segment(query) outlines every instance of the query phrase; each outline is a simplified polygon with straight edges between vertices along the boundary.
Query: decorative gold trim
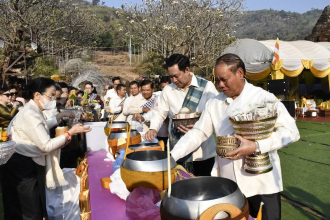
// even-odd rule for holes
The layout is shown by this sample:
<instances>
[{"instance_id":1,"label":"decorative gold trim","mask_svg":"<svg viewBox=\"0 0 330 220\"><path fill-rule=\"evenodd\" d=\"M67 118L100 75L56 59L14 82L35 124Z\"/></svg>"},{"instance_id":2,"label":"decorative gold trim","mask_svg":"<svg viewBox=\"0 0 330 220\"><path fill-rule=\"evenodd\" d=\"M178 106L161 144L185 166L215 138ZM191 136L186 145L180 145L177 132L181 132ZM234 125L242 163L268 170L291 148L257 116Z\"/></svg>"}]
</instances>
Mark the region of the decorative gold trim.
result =
<instances>
[{"instance_id":1,"label":"decorative gold trim","mask_svg":"<svg viewBox=\"0 0 330 220\"><path fill-rule=\"evenodd\" d=\"M229 116L229 119L230 123L235 124L247 124L254 123L265 122L275 120L277 119L277 115L269 118L267 118L258 120L244 121L235 121L231 118Z\"/></svg>"},{"instance_id":2,"label":"decorative gold trim","mask_svg":"<svg viewBox=\"0 0 330 220\"><path fill-rule=\"evenodd\" d=\"M250 167L261 167L266 166L270 164L270 160L268 160L264 163L251 163L247 162L244 164Z\"/></svg>"},{"instance_id":3,"label":"decorative gold trim","mask_svg":"<svg viewBox=\"0 0 330 220\"><path fill-rule=\"evenodd\" d=\"M246 169L244 165L244 171L251 174L260 174L267 173L271 171L272 171L273 167L272 166L269 168L265 170L259 171L254 171Z\"/></svg>"}]
</instances>

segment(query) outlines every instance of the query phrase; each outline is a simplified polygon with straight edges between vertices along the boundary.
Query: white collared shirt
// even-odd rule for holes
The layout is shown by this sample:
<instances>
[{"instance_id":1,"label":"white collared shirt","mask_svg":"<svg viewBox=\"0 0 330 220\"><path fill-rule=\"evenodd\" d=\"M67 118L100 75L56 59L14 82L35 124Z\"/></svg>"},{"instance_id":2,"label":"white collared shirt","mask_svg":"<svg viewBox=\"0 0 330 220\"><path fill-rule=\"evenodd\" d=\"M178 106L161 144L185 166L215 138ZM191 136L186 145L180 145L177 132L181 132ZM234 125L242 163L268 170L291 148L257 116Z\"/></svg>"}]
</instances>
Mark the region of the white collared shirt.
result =
<instances>
[{"instance_id":1,"label":"white collared shirt","mask_svg":"<svg viewBox=\"0 0 330 220\"><path fill-rule=\"evenodd\" d=\"M127 116L136 114L144 112L143 111L141 106L148 102L149 101L145 99L141 93L137 94L139 95L134 96L130 96L128 100L126 101L125 102L123 110L123 114Z\"/></svg>"},{"instance_id":2,"label":"white collared shirt","mask_svg":"<svg viewBox=\"0 0 330 220\"><path fill-rule=\"evenodd\" d=\"M150 129L154 129L158 132L167 116L178 114L181 108L184 101L186 95L189 89L189 87L184 90L178 87L173 83L172 83L164 87L159 99L158 106L155 108L153 116L150 120L151 122ZM193 161L200 161L208 159L216 155L215 148L215 141L213 137L209 137L209 138L199 145L200 147L193 154ZM201 112L204 110L206 102L210 99L215 97L218 93L218 92L212 82L208 81L206 85L202 96L200 100L196 111ZM192 80L190 86L194 86L198 87L197 79L192 72ZM169 126L171 126L172 121L170 120Z\"/></svg>"},{"instance_id":3,"label":"white collared shirt","mask_svg":"<svg viewBox=\"0 0 330 220\"><path fill-rule=\"evenodd\" d=\"M245 157L235 160L231 160L223 158L217 156L215 167L220 168L219 175L237 182L240 189L247 198L255 195L270 194L276 193L283 190L281 172L280 161L277 150L293 142L299 140L300 136L295 121L290 115L282 103L278 103L278 116L273 134L269 138L258 141L262 153L268 152L271 162L273 166L273 170L267 173L261 174L249 174L244 171L244 161ZM195 125L193 129L189 131L186 135L182 137L171 152L171 154L175 160L178 160L196 149L206 139L213 136L214 130L217 136L224 136L233 134L234 130L228 119L230 114L237 108L243 108L250 103L256 103L263 100L271 100L278 101L274 95L264 90L249 83L245 82L244 88L240 95L234 100L221 93L213 99L207 102L205 109L200 119Z\"/></svg>"},{"instance_id":4,"label":"white collared shirt","mask_svg":"<svg viewBox=\"0 0 330 220\"><path fill-rule=\"evenodd\" d=\"M114 88L109 90L108 90L105 96L104 97L104 102L108 101L108 98L112 99L113 97L117 96L117 93L115 89Z\"/></svg>"},{"instance_id":5,"label":"white collared shirt","mask_svg":"<svg viewBox=\"0 0 330 220\"><path fill-rule=\"evenodd\" d=\"M111 116L113 112L114 113L120 113L120 115L114 120L117 121L126 121L127 116L123 115L121 106L119 106L125 98L126 97L121 98L117 95L112 98L111 99L109 104L111 112ZM125 102L127 101L126 99Z\"/></svg>"}]
</instances>

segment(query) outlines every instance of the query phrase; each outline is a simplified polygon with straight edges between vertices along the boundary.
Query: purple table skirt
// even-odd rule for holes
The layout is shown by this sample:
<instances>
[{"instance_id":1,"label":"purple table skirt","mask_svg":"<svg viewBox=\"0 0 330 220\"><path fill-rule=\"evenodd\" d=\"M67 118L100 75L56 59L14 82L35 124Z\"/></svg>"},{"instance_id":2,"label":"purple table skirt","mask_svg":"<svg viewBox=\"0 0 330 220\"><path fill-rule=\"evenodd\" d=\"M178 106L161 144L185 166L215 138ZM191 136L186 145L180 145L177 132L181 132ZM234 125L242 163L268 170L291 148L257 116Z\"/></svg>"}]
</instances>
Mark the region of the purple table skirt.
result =
<instances>
[{"instance_id":1,"label":"purple table skirt","mask_svg":"<svg viewBox=\"0 0 330 220\"><path fill-rule=\"evenodd\" d=\"M114 219L119 220L127 220L126 211L126 205L125 201L121 199L116 195L112 194L109 189L106 189L101 186L101 179L105 177L111 177L113 167L112 162L104 161L106 157L106 150L101 150L99 151L91 151L87 153L88 170L89 184L90 194L91 216L91 220L110 220Z\"/></svg>"},{"instance_id":2,"label":"purple table skirt","mask_svg":"<svg viewBox=\"0 0 330 220\"><path fill-rule=\"evenodd\" d=\"M101 186L101 179L104 177L109 177L113 173L112 170L113 167L112 162L104 161L106 157L106 150L101 150L99 151L91 151L87 153L88 170L89 184L90 194L91 216L91 220L110 220L114 219L119 220L126 220L130 219L126 215L126 202L118 197L118 196L111 193L109 189L106 189ZM188 177L186 174L182 173L184 177ZM249 217L249 220L253 220L253 218Z\"/></svg>"}]
</instances>

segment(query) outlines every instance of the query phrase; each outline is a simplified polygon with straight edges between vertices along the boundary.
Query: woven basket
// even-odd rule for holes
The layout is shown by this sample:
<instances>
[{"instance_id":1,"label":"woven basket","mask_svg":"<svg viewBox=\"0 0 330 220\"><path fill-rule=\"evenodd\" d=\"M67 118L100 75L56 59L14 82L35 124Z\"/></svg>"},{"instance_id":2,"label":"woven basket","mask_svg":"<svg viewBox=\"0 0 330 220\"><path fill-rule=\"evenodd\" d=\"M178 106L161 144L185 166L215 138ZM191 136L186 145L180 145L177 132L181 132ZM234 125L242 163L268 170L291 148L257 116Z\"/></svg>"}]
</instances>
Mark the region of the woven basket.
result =
<instances>
[{"instance_id":1,"label":"woven basket","mask_svg":"<svg viewBox=\"0 0 330 220\"><path fill-rule=\"evenodd\" d=\"M277 115L276 116L264 119L252 121L235 121L229 118L230 123L232 124L236 134L240 135L244 138L253 141L265 139L271 136L272 132L274 131ZM244 171L248 173L255 174L260 174L270 172L273 168L269 158L269 154L267 153L259 155L249 155L245 157ZM254 166L259 162L251 163L251 160L257 161L264 160L265 157L269 159L265 161L263 163L259 163L258 166Z\"/></svg>"},{"instance_id":2,"label":"woven basket","mask_svg":"<svg viewBox=\"0 0 330 220\"><path fill-rule=\"evenodd\" d=\"M276 116L268 118L259 120L251 121L234 121L233 119L229 118L230 123L232 124L234 129L236 133L237 134L245 138L246 139L255 141L256 140L260 140L265 139L271 136L271 135L274 130L275 125L277 117L278 116Z\"/></svg>"},{"instance_id":3,"label":"woven basket","mask_svg":"<svg viewBox=\"0 0 330 220\"><path fill-rule=\"evenodd\" d=\"M232 136L226 137L228 136L218 136L217 139L216 153L221 157L223 158L227 157L224 155L229 152L237 149L239 145L238 146L238 142L237 138L236 138Z\"/></svg>"},{"instance_id":4,"label":"woven basket","mask_svg":"<svg viewBox=\"0 0 330 220\"><path fill-rule=\"evenodd\" d=\"M120 170L122 179L126 185L127 188L130 192L134 190L135 188L140 187L155 189L164 190L168 188L168 176L167 171L151 172L147 172L135 171L127 169L122 166ZM175 176L176 170L174 167L171 171L171 182L172 184L175 180Z\"/></svg>"},{"instance_id":5,"label":"woven basket","mask_svg":"<svg viewBox=\"0 0 330 220\"><path fill-rule=\"evenodd\" d=\"M175 128L180 126L181 125L185 127L187 127L189 125L193 125L199 120L200 116L198 117L186 119L172 119L172 123L173 122Z\"/></svg>"},{"instance_id":6,"label":"woven basket","mask_svg":"<svg viewBox=\"0 0 330 220\"><path fill-rule=\"evenodd\" d=\"M243 208L241 210L235 206L227 203L219 204L212 206L208 209L204 211L198 219L199 220L208 220L215 219L215 217L219 212L223 211L229 214L230 216L220 220L248 220L249 216L249 207L247 199L245 199L245 204ZM172 215L172 214L167 212L163 207L162 203L160 207L161 219L164 220L195 220L193 219L188 219Z\"/></svg>"}]
</instances>

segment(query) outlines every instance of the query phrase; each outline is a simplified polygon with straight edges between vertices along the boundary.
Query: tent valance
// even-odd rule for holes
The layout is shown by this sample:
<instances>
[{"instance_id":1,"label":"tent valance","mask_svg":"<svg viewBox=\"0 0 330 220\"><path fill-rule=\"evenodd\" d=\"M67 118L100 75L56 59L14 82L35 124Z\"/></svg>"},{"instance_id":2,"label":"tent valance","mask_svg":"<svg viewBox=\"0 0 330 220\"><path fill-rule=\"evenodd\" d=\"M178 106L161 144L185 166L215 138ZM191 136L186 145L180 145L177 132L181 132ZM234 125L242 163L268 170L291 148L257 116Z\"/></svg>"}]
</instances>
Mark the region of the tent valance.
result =
<instances>
[{"instance_id":1,"label":"tent valance","mask_svg":"<svg viewBox=\"0 0 330 220\"><path fill-rule=\"evenodd\" d=\"M271 74L273 79L283 79L285 75L292 77L297 77L305 69L309 69L315 77L322 78L328 76L330 80L330 52L328 44L321 44L308 41L294 41L290 42L280 41L279 45L280 47L279 52L280 60L275 67L271 63L275 47L276 40L258 41L250 39L242 39L234 43L227 48L224 53L234 53L241 57L245 64L247 73L246 77L253 80L261 80Z\"/></svg>"}]
</instances>

